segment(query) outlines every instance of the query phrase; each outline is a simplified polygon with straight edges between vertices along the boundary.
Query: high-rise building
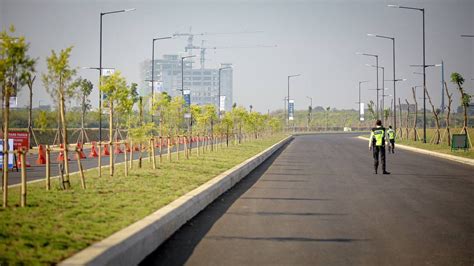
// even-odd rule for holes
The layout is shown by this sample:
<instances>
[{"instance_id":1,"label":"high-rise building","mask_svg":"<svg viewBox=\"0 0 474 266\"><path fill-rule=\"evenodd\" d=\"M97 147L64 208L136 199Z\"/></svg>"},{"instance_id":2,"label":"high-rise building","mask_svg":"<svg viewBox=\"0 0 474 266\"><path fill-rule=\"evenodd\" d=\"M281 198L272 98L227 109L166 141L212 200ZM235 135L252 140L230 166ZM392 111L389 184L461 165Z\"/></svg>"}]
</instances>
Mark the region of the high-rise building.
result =
<instances>
[{"instance_id":1,"label":"high-rise building","mask_svg":"<svg viewBox=\"0 0 474 266\"><path fill-rule=\"evenodd\" d=\"M192 62L188 59L184 59L184 90L190 90L191 96L191 103L200 105L213 104L217 107L218 101L219 79L218 81L219 69L203 68L196 69L192 67ZM178 55L164 55L162 59L154 59L154 69L155 93L165 92L172 96L176 96L181 95L182 84L181 69L181 57ZM221 71L221 100L223 98L225 110L228 111L232 108L233 100L233 70L230 68ZM151 95L151 60L145 60L141 66L141 74L143 82L141 85L142 91L139 91L141 95ZM222 63L220 67L232 67L231 63Z\"/></svg>"}]
</instances>

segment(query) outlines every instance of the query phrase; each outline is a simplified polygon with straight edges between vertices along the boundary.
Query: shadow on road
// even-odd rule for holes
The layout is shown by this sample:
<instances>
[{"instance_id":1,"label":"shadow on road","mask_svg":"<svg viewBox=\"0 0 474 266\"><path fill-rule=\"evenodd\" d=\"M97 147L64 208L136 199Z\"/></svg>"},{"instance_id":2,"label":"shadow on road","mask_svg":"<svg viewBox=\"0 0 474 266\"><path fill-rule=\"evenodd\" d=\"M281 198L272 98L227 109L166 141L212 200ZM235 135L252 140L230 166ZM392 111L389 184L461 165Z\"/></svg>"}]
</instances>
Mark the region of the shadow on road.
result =
<instances>
[{"instance_id":1,"label":"shadow on road","mask_svg":"<svg viewBox=\"0 0 474 266\"><path fill-rule=\"evenodd\" d=\"M238 199L254 185L291 142L289 142L276 152L261 165L254 170L231 189L218 198L205 209L184 225L157 249L140 263L140 265L183 265L192 254L196 247L212 227L227 211L233 204Z\"/></svg>"}]
</instances>

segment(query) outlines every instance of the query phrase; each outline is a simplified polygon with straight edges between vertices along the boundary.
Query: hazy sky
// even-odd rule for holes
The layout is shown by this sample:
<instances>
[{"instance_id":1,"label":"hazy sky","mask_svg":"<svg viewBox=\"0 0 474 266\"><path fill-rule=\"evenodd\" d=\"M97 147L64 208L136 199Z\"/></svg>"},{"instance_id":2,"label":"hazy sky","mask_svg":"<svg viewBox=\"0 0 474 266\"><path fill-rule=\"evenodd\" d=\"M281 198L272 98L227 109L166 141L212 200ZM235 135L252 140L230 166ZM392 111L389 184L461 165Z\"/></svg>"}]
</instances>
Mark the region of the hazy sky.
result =
<instances>
[{"instance_id":1,"label":"hazy sky","mask_svg":"<svg viewBox=\"0 0 474 266\"><path fill-rule=\"evenodd\" d=\"M422 71L408 66L422 63L422 21L421 12L401 9L387 8L386 4L397 4L426 8L426 64L434 64L444 60L447 80L451 72L456 71L464 75L467 81L466 86L469 92L473 93L474 77L474 38L461 38L460 34L474 34L474 0L387 1L383 0L345 1L340 0L312 1L266 1L262 0L250 1L225 0L217 1L179 1L45 0L0 0L0 25L2 29L13 23L16 27L18 34L24 35L30 44L30 55L40 58L38 72L45 72L45 59L52 49L58 50L74 44L71 63L75 67L88 66L98 67L99 61L99 12L128 8L137 8L132 12L105 16L103 28L103 67L117 67L129 81L140 83L139 66L142 61L151 57L151 41L153 37L168 36L176 32L188 32L191 25L193 33L219 32L262 31L264 33L196 36L194 44L199 46L204 38L209 46L278 45L278 48L226 49L207 51L207 66L213 67L224 61L234 64L234 101L245 106L252 104L259 112L283 108L283 100L287 92L287 75L301 73L301 77L292 79L291 94L297 109L305 109L309 104L308 96L313 97L313 104L341 108L356 108L358 80L371 80L371 84L363 84L362 100L366 102L375 98L375 91L367 89L375 87L375 70L364 65L375 63L373 58L355 55L357 51L380 54L380 66L386 66L386 79L392 79L392 56L391 41L367 37L367 32L396 37L397 67L397 78L408 78L407 82L399 83L397 96L412 101L410 86L422 85L422 76L414 75L412 71ZM157 42L155 53L156 59L163 54L182 53L187 41L185 37ZM427 73L428 88L437 104L440 100L440 68L428 68ZM50 101L39 78L35 85L36 95L34 105ZM98 73L93 70L79 70L78 74L97 83ZM24 92L20 99L20 105L27 104ZM392 84L387 82L385 86L392 92ZM96 89L92 99L98 99Z\"/></svg>"}]
</instances>

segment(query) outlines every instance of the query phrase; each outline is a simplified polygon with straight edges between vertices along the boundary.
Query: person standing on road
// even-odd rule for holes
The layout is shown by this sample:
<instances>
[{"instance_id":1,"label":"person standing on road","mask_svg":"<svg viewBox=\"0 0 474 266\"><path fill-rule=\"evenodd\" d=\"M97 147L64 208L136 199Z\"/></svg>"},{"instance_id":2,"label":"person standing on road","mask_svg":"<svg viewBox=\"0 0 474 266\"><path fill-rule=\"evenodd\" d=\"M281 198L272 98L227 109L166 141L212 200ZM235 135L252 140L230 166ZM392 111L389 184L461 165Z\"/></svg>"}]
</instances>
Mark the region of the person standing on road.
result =
<instances>
[{"instance_id":1,"label":"person standing on road","mask_svg":"<svg viewBox=\"0 0 474 266\"><path fill-rule=\"evenodd\" d=\"M389 126L389 130L388 128L387 133L389 141L389 153L394 153L395 143L395 132L392 128L392 126Z\"/></svg>"},{"instance_id":2,"label":"person standing on road","mask_svg":"<svg viewBox=\"0 0 474 266\"><path fill-rule=\"evenodd\" d=\"M376 127L371 129L371 134L369 140L369 150L373 150L374 164L374 172L376 175L378 171L379 159L379 155L380 153L380 158L382 162L382 166L383 174L390 174L390 173L386 171L386 165L385 146L385 142L386 130L382 125L382 124L381 120L377 120L376 123Z\"/></svg>"}]
</instances>

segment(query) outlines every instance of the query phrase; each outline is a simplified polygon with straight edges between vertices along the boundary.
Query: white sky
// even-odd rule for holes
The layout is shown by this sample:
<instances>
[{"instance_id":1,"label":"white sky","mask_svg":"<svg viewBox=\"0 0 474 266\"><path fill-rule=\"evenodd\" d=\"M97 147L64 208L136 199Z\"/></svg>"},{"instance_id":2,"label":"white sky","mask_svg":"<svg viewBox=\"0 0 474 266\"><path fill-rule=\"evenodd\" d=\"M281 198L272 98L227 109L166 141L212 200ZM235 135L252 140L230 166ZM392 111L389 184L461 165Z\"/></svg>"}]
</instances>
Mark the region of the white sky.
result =
<instances>
[{"instance_id":1,"label":"white sky","mask_svg":"<svg viewBox=\"0 0 474 266\"><path fill-rule=\"evenodd\" d=\"M103 55L103 67L114 67L122 71L128 81L140 83L139 66L142 61L151 57L151 41L153 37L169 35L176 32L188 32L191 25L194 33L215 32L264 31L258 34L241 34L214 36L196 36L194 44L199 46L204 38L208 46L279 45L275 49L224 49L207 52L207 66L215 66L222 62L229 62L234 64L234 101L243 106L253 105L256 110L264 112L283 107L283 99L286 95L287 75L301 72L301 76L291 80L291 98L295 99L297 109L305 109L309 104L308 96L313 97L313 105L329 106L339 108L356 108L358 80L371 80L362 91L362 101L374 100L375 92L367 88L375 88L375 70L364 65L376 63L372 58L354 55L357 51L380 54L380 65L386 66L386 79L392 79L392 53L390 40L366 37L366 32L397 37L397 78L406 78L410 80L399 84L398 97L411 100L411 86L422 85L422 77L411 73L422 69L409 68L408 64L422 64L421 12L388 8L386 4L400 4L426 8L426 30L427 64L434 64L444 60L447 81L451 72L456 71L464 75L468 91L473 93L474 63L474 39L461 38L460 34L474 34L474 1L466 0L392 1L379 0L347 1L232 1L159 1L23 0L0 0L0 26L3 30L7 25L14 24L19 34L25 35L30 44L30 55L39 58L38 72L43 73L45 69L45 59L52 49L58 50L74 44L71 62L73 66L99 66L99 12L136 7L134 12L104 16ZM156 59L163 54L183 53L186 37L158 42L155 51ZM430 69L426 70L428 87L435 102L440 102L440 69ZM40 99L43 105L49 100L38 77L35 87L35 106ZM79 70L79 74L97 83L98 71ZM20 105L26 104L26 95L21 95ZM392 84L387 82L385 86L392 92ZM98 99L96 89L92 99Z\"/></svg>"}]
</instances>

